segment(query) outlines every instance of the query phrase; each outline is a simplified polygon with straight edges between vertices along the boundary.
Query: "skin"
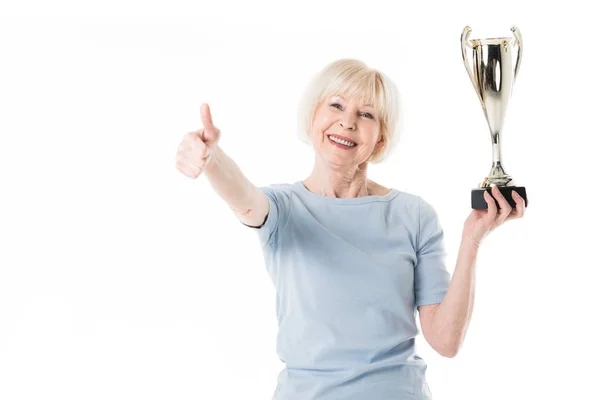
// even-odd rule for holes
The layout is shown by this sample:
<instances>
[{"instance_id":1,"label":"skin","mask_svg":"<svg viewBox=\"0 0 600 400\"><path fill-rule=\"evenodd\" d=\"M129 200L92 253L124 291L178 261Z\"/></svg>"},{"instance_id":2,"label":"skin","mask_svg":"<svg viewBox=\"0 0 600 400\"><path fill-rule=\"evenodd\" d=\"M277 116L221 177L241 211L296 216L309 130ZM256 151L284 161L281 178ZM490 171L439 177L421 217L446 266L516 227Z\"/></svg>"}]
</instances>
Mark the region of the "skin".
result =
<instances>
[{"instance_id":1,"label":"skin","mask_svg":"<svg viewBox=\"0 0 600 400\"><path fill-rule=\"evenodd\" d=\"M380 120L374 107L360 103L355 99L342 96L333 96L324 100L316 110L310 138L315 152L315 159L312 172L303 182L307 189L314 193L329 197L342 198L353 198L372 195L385 195L391 190L367 178L368 160L372 153L382 148L384 144L380 130ZM331 144L327 133L334 133L348 137L358 145L348 150L341 149Z\"/></svg>"},{"instance_id":2,"label":"skin","mask_svg":"<svg viewBox=\"0 0 600 400\"><path fill-rule=\"evenodd\" d=\"M455 357L464 342L473 312L476 286L476 268L478 251L483 241L489 234L507 221L523 218L525 213L525 201L514 190L512 194L516 207L512 208L499 190L494 186L491 196L486 193L485 198L488 206L488 210L472 210L465 222L457 260L453 275L447 292L442 302L438 304L419 306L418 308L423 335L431 346L440 354L447 357ZM494 198L498 201L500 208L495 205Z\"/></svg>"}]
</instances>

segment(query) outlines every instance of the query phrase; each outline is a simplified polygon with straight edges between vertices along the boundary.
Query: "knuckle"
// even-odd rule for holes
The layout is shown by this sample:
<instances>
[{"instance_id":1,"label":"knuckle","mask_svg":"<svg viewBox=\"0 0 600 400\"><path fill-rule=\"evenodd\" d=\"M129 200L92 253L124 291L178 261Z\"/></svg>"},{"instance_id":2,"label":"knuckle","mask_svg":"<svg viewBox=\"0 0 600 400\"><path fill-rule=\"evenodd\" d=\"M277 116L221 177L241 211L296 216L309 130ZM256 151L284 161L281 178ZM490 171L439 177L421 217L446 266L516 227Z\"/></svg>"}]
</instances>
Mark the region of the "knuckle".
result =
<instances>
[{"instance_id":1,"label":"knuckle","mask_svg":"<svg viewBox=\"0 0 600 400\"><path fill-rule=\"evenodd\" d=\"M201 131L193 131L195 132L190 132L186 134L184 138L184 142L189 143L195 143L199 141L201 141L200 138Z\"/></svg>"}]
</instances>

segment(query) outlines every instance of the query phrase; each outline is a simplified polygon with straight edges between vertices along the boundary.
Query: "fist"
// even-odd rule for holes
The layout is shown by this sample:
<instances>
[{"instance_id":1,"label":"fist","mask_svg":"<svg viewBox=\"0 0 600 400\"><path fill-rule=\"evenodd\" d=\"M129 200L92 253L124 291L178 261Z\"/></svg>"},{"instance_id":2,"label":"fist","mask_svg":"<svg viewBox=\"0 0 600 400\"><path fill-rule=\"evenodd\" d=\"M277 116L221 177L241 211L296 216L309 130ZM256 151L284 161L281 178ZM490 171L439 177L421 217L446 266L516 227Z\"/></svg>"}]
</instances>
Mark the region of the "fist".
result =
<instances>
[{"instance_id":1,"label":"fist","mask_svg":"<svg viewBox=\"0 0 600 400\"><path fill-rule=\"evenodd\" d=\"M220 130L214 126L208 104L201 104L201 120L203 127L196 131L187 133L179 145L176 157L176 167L180 172L189 177L195 179L204 171L213 159L214 149L218 142L220 137Z\"/></svg>"}]
</instances>

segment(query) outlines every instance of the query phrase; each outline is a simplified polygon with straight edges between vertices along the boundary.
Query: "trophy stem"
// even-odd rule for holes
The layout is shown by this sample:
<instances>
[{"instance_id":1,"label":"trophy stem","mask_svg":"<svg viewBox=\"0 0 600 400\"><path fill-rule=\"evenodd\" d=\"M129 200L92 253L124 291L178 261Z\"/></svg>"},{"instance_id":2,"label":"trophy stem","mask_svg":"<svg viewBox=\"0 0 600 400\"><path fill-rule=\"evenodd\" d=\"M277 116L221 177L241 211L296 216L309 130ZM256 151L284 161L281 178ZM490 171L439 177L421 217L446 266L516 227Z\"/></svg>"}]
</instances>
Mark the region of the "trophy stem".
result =
<instances>
[{"instance_id":1,"label":"trophy stem","mask_svg":"<svg viewBox=\"0 0 600 400\"><path fill-rule=\"evenodd\" d=\"M507 186L514 186L511 176L506 173L502 164L501 155L500 131L492 133L492 151L493 163L489 174L479 186L481 188L491 187L493 185L502 187Z\"/></svg>"},{"instance_id":2,"label":"trophy stem","mask_svg":"<svg viewBox=\"0 0 600 400\"><path fill-rule=\"evenodd\" d=\"M496 133L492 133L492 150L493 164L496 165L500 165L501 163L501 149L500 136L500 132L494 132Z\"/></svg>"}]
</instances>

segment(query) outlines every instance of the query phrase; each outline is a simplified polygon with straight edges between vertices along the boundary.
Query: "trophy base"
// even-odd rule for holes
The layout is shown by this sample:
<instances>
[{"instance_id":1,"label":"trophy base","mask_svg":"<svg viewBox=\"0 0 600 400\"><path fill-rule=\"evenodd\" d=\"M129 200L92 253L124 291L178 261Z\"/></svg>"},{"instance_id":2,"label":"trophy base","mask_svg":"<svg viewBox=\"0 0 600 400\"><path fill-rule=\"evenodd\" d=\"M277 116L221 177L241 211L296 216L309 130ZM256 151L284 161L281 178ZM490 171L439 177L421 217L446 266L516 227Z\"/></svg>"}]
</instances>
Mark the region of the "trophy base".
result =
<instances>
[{"instance_id":1,"label":"trophy base","mask_svg":"<svg viewBox=\"0 0 600 400\"><path fill-rule=\"evenodd\" d=\"M491 192L492 188L488 187L489 188L482 188L472 189L471 196L472 209L487 209L488 207L487 203L484 197L484 192L487 191L494 199L497 208L499 211L500 206L497 200L493 196ZM511 186L497 186L501 193L505 198L511 207L515 208L516 204L512 196L511 192L516 191L525 201L526 208L528 204L525 187Z\"/></svg>"}]
</instances>

